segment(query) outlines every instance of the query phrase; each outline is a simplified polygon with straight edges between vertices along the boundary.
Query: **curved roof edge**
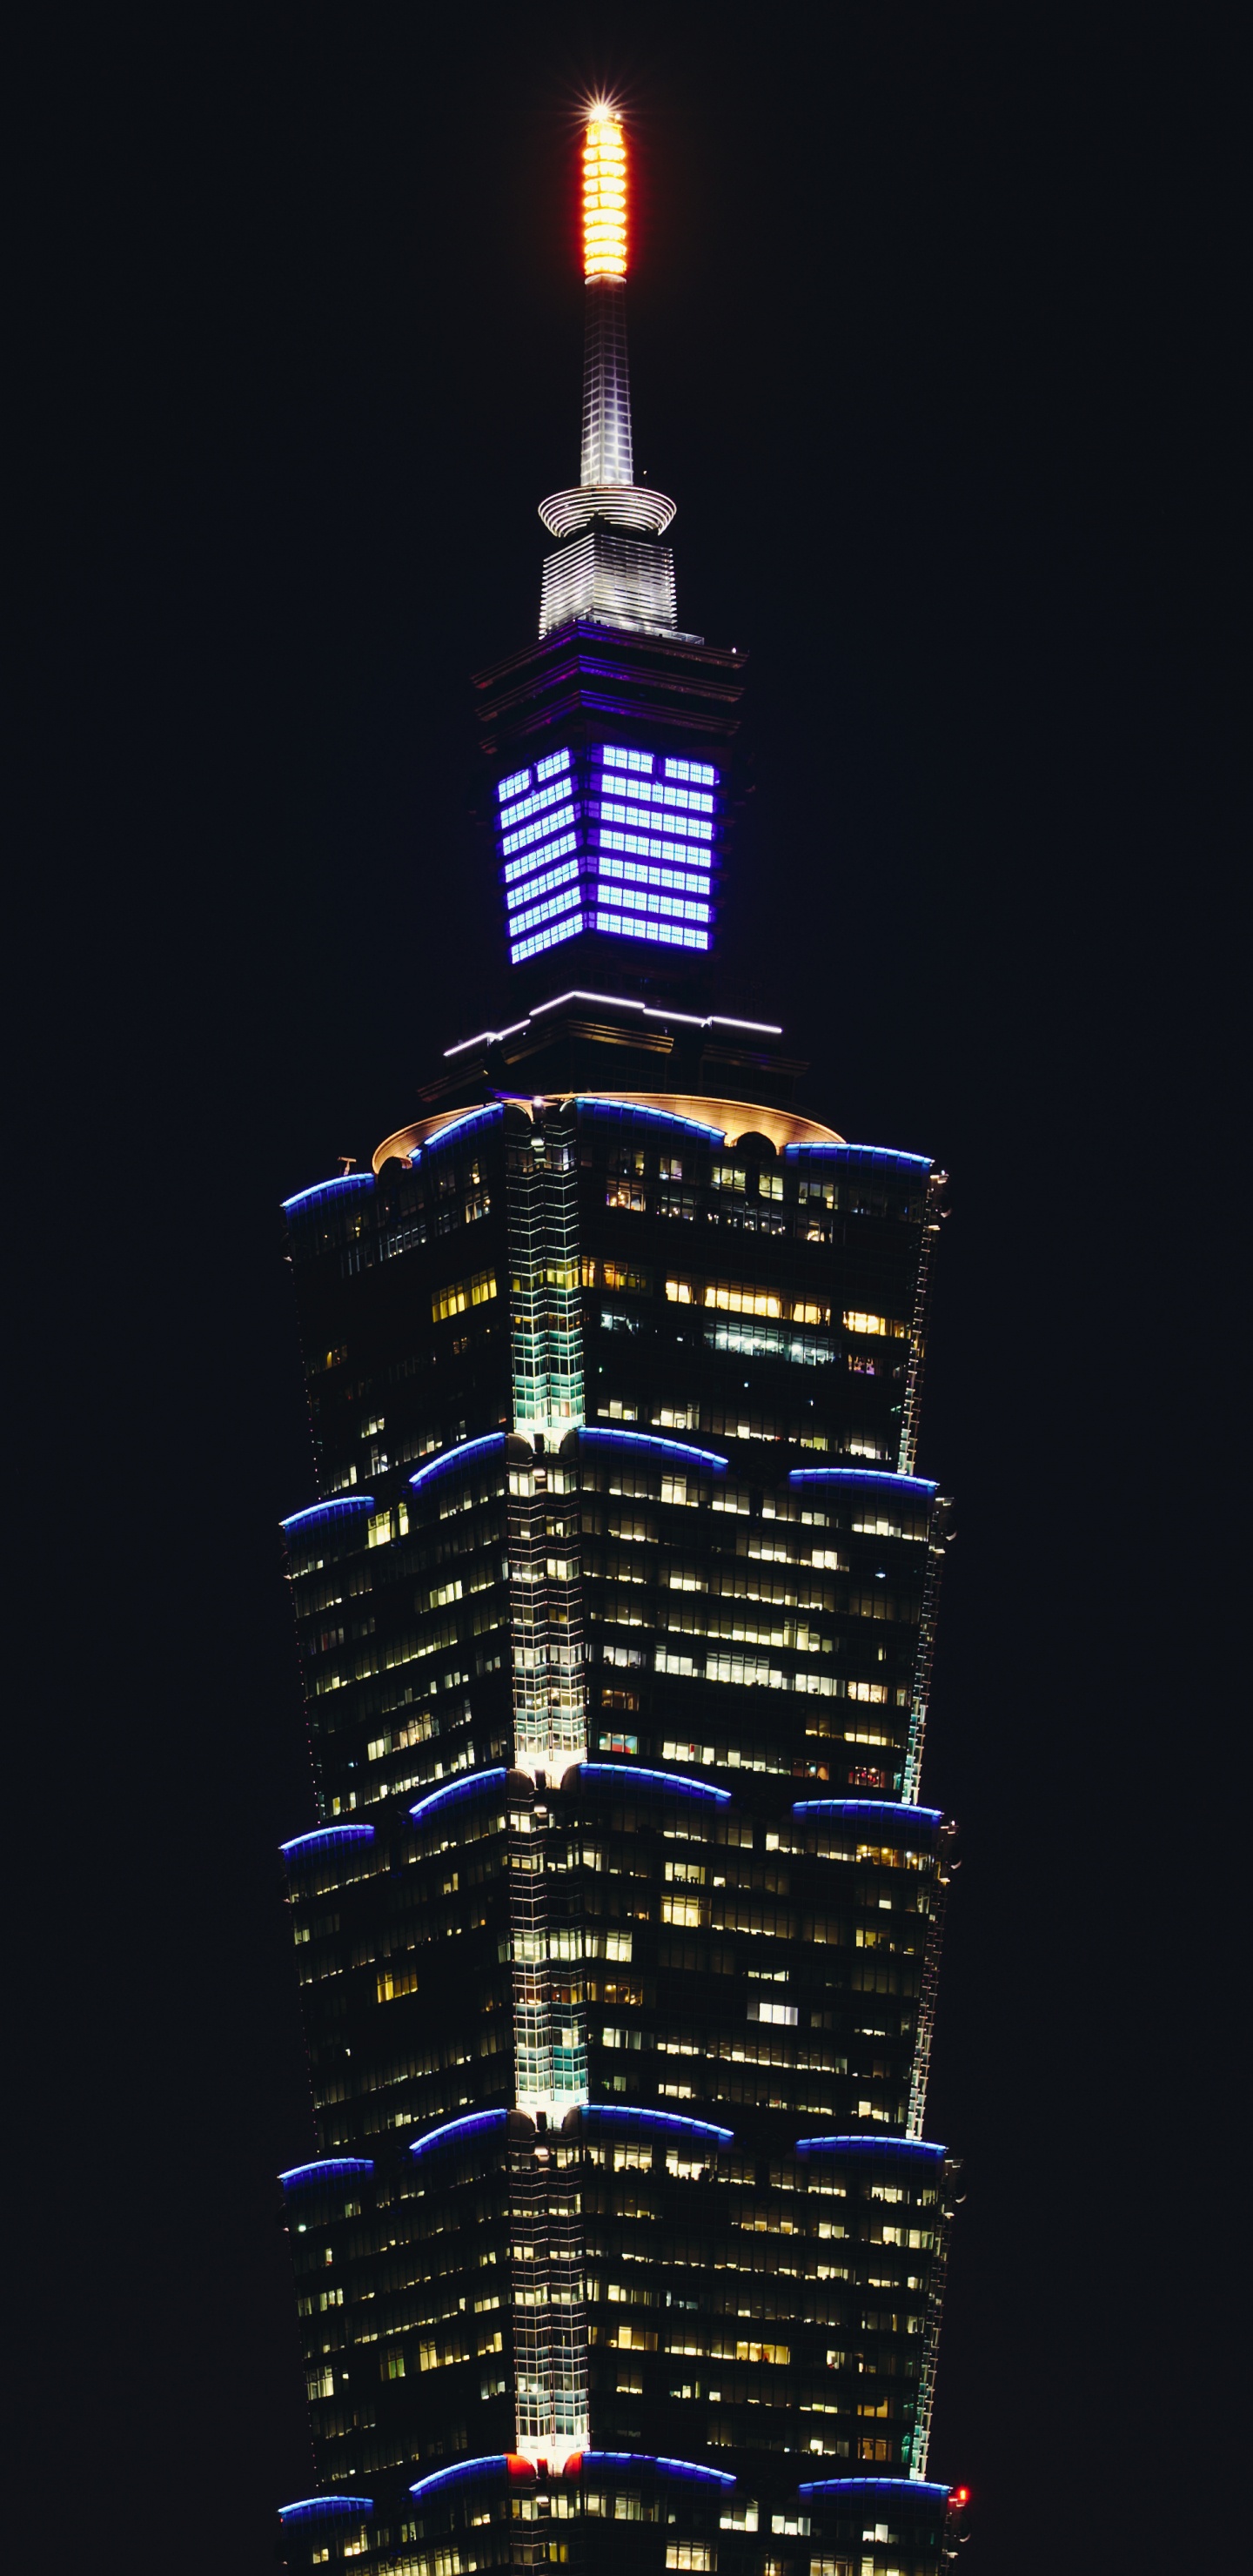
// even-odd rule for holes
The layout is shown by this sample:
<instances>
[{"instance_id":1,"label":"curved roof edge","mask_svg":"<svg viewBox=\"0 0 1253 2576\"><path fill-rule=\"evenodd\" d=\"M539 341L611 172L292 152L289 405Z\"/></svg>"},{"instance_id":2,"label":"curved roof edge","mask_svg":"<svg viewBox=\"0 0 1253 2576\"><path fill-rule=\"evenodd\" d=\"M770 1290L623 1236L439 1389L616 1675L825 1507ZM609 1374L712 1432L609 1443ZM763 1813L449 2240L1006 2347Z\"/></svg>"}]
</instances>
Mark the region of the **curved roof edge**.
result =
<instances>
[{"instance_id":1,"label":"curved roof edge","mask_svg":"<svg viewBox=\"0 0 1253 2576\"><path fill-rule=\"evenodd\" d=\"M620 2104L597 2104L587 2103L579 2107L578 2117L620 2124L630 2123L710 2137L725 2145L733 2144L734 2134L732 2129L692 2118L674 2111L661 2111Z\"/></svg>"},{"instance_id":2,"label":"curved roof edge","mask_svg":"<svg viewBox=\"0 0 1253 2576\"><path fill-rule=\"evenodd\" d=\"M674 1774L631 1764L599 1763L584 1761L576 1766L580 1777L638 1783L683 1795L696 1796L717 1803L731 1803L732 1793L686 1775Z\"/></svg>"},{"instance_id":3,"label":"curved roof edge","mask_svg":"<svg viewBox=\"0 0 1253 2576\"><path fill-rule=\"evenodd\" d=\"M944 2145L894 2134L882 2136L862 2132L848 2135L817 2136L795 2140L793 2151L798 2154L826 2152L876 2154L923 2158L933 2160L944 2158L950 2152Z\"/></svg>"},{"instance_id":4,"label":"curved roof edge","mask_svg":"<svg viewBox=\"0 0 1253 2576\"><path fill-rule=\"evenodd\" d=\"M728 1460L714 1452L658 1434L624 1430L609 1426L584 1425L576 1435L582 1443L590 1441L638 1446L695 1461L715 1471L727 1472Z\"/></svg>"},{"instance_id":5,"label":"curved roof edge","mask_svg":"<svg viewBox=\"0 0 1253 2576\"><path fill-rule=\"evenodd\" d=\"M853 2495L879 2494L896 2497L923 2495L935 2501L948 2501L954 2490L946 2484L921 2479L861 2477L849 2476L800 2483L797 2492L801 2496L846 2493Z\"/></svg>"},{"instance_id":6,"label":"curved roof edge","mask_svg":"<svg viewBox=\"0 0 1253 2576\"><path fill-rule=\"evenodd\" d=\"M319 1201L364 1187L374 1188L375 1175L372 1169L368 1172L351 1172L342 1174L310 1187L281 1202L282 1211L287 1214L300 1207L307 1207Z\"/></svg>"},{"instance_id":7,"label":"curved roof edge","mask_svg":"<svg viewBox=\"0 0 1253 2576\"><path fill-rule=\"evenodd\" d=\"M934 1158L897 1149L858 1144L839 1139L833 1146L799 1144L785 1149L789 1159L800 1153L831 1152L839 1157L852 1158L927 1173L934 1168Z\"/></svg>"},{"instance_id":8,"label":"curved roof edge","mask_svg":"<svg viewBox=\"0 0 1253 2576\"><path fill-rule=\"evenodd\" d=\"M278 2179L285 2190L302 2186L321 2178L331 2178L350 2173L373 2174L375 2168L373 2158L333 2157L315 2160L280 2173Z\"/></svg>"},{"instance_id":9,"label":"curved roof edge","mask_svg":"<svg viewBox=\"0 0 1253 2576\"><path fill-rule=\"evenodd\" d=\"M512 2476L536 2476L534 2465L516 2453L481 2456L456 2462L425 2477L410 2486L410 2495L417 2497L432 2493L450 2484L476 2476L506 2473Z\"/></svg>"},{"instance_id":10,"label":"curved roof edge","mask_svg":"<svg viewBox=\"0 0 1253 2576\"><path fill-rule=\"evenodd\" d=\"M494 2108L467 2114L453 2121L441 2124L410 2143L408 2152L414 2156L419 2156L431 2148L472 2132L502 2125L510 2117L506 2108Z\"/></svg>"},{"instance_id":11,"label":"curved roof edge","mask_svg":"<svg viewBox=\"0 0 1253 2576\"><path fill-rule=\"evenodd\" d=\"M788 1484L797 1484L816 1481L856 1483L891 1487L895 1491L923 1494L933 1498L939 1491L936 1482L886 1470L837 1467L806 1467L789 1470Z\"/></svg>"},{"instance_id":12,"label":"curved roof edge","mask_svg":"<svg viewBox=\"0 0 1253 2576\"><path fill-rule=\"evenodd\" d=\"M467 1773L448 1781L409 1809L410 1818L415 1823L433 1810L478 1790L504 1783L508 1777L506 1767L499 1766L489 1769Z\"/></svg>"},{"instance_id":13,"label":"curved roof edge","mask_svg":"<svg viewBox=\"0 0 1253 2576\"><path fill-rule=\"evenodd\" d=\"M347 2513L372 2515L374 2510L373 2498L362 2495L336 2495L302 2500L277 2508L280 2520L284 2521Z\"/></svg>"},{"instance_id":14,"label":"curved roof edge","mask_svg":"<svg viewBox=\"0 0 1253 2576\"><path fill-rule=\"evenodd\" d=\"M602 1090L519 1096L517 1104L531 1111L536 1106L556 1106L575 1099L608 1105L634 1106L684 1120L732 1145L747 1133L765 1134L780 1154L795 1146L843 1148L845 1140L835 1130L791 1110L719 1097L680 1093ZM468 1116L503 1105L503 1099L484 1103L471 1111L448 1109L431 1113L386 1137L373 1154L372 1167L376 1175L388 1159L410 1160L413 1153ZM518 1034L528 1025L524 1020L498 1032L483 1032L483 1043Z\"/></svg>"},{"instance_id":15,"label":"curved roof edge","mask_svg":"<svg viewBox=\"0 0 1253 2576\"><path fill-rule=\"evenodd\" d=\"M372 1842L375 1838L374 1824L344 1822L311 1830L283 1843L279 1848L284 1859L298 1852L308 1851L315 1846L333 1849L355 1841L366 1840Z\"/></svg>"},{"instance_id":16,"label":"curved roof edge","mask_svg":"<svg viewBox=\"0 0 1253 2576\"><path fill-rule=\"evenodd\" d=\"M901 1801L817 1798L793 1802L791 1812L795 1815L826 1814L861 1815L898 1818L902 1821L915 1820L929 1826L937 1826L944 1821L944 1811Z\"/></svg>"},{"instance_id":17,"label":"curved roof edge","mask_svg":"<svg viewBox=\"0 0 1253 2576\"><path fill-rule=\"evenodd\" d=\"M372 1511L375 1507L373 1495L352 1495L332 1499L306 1508L281 1520L279 1526L285 1533L319 1519L332 1519L364 1510Z\"/></svg>"},{"instance_id":18,"label":"curved roof edge","mask_svg":"<svg viewBox=\"0 0 1253 2576\"><path fill-rule=\"evenodd\" d=\"M650 2468L665 2476L690 2479L717 2485L726 2490L733 2489L738 2481L732 2473L662 2455L656 2455L586 2449L579 2455L582 2468L622 2467L632 2470Z\"/></svg>"},{"instance_id":19,"label":"curved roof edge","mask_svg":"<svg viewBox=\"0 0 1253 2576\"><path fill-rule=\"evenodd\" d=\"M496 1448L503 1452L507 1434L500 1430L459 1444L451 1450L443 1451L408 1479L411 1490L416 1489L435 1477Z\"/></svg>"}]
</instances>

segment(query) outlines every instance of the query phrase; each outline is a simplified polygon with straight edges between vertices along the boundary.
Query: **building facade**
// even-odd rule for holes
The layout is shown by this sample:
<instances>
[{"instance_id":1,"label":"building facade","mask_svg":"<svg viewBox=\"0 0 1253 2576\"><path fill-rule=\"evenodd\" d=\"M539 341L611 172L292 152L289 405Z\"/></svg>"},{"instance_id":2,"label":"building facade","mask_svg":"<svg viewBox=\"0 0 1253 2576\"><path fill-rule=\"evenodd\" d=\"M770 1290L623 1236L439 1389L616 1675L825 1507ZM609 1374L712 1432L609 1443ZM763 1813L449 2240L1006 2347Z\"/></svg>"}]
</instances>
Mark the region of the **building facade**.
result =
<instances>
[{"instance_id":1,"label":"building facade","mask_svg":"<svg viewBox=\"0 0 1253 2576\"><path fill-rule=\"evenodd\" d=\"M730 837L744 658L679 630L666 497L633 482L625 323L627 156L619 119L595 110L584 135L587 338L580 484L549 499L539 642L476 682L518 1016L453 1048L371 1167L305 1190L286 1205L319 1499L284 1522L319 1822L283 1849L319 2153L281 2176L307 2377L315 2480L280 2516L282 2561L300 2572L352 2558L379 2576L471 2576L481 2568L591 2563L748 2576L938 2576L961 2536L959 2495L927 2474L930 2419L956 2164L924 2119L951 1830L920 1795L945 1502L915 1467L928 1287L944 1178L920 1155L852 1144L800 1106L781 1030L715 1009L719 880Z\"/></svg>"}]
</instances>

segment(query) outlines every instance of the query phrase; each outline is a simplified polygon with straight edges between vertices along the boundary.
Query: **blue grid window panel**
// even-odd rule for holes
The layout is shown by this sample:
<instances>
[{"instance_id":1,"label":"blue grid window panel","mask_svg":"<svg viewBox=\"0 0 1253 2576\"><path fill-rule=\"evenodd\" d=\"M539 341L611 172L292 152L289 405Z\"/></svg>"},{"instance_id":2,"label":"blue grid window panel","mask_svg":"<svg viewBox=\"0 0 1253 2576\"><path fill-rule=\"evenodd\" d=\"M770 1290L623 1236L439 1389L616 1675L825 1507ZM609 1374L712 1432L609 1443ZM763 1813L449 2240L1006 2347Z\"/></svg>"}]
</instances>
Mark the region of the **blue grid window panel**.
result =
<instances>
[{"instance_id":1,"label":"blue grid window panel","mask_svg":"<svg viewBox=\"0 0 1253 2576\"><path fill-rule=\"evenodd\" d=\"M496 788L496 835L512 964L523 963L589 930L665 948L707 952L713 943L718 854L725 807L721 774L713 763L627 745L603 743L588 746L560 745L530 766L512 771Z\"/></svg>"},{"instance_id":2,"label":"blue grid window panel","mask_svg":"<svg viewBox=\"0 0 1253 2576\"><path fill-rule=\"evenodd\" d=\"M706 951L710 948L710 935L708 931L687 928L670 922L655 922L598 910L595 916L595 926L598 931L613 935L648 940L656 943Z\"/></svg>"},{"instance_id":3,"label":"blue grid window panel","mask_svg":"<svg viewBox=\"0 0 1253 2576\"><path fill-rule=\"evenodd\" d=\"M578 851L578 836L572 828L562 832L552 843L545 844L507 863L503 871L504 882L508 885L527 879L536 871L541 871L553 861Z\"/></svg>"},{"instance_id":4,"label":"blue grid window panel","mask_svg":"<svg viewBox=\"0 0 1253 2576\"><path fill-rule=\"evenodd\" d=\"M577 935L586 925L585 916L581 910L555 926L512 943L510 951L511 963L520 963Z\"/></svg>"},{"instance_id":5,"label":"blue grid window panel","mask_svg":"<svg viewBox=\"0 0 1253 2576\"><path fill-rule=\"evenodd\" d=\"M562 887L578 882L580 863L577 857L572 857L507 892L507 909L513 913Z\"/></svg>"}]
</instances>

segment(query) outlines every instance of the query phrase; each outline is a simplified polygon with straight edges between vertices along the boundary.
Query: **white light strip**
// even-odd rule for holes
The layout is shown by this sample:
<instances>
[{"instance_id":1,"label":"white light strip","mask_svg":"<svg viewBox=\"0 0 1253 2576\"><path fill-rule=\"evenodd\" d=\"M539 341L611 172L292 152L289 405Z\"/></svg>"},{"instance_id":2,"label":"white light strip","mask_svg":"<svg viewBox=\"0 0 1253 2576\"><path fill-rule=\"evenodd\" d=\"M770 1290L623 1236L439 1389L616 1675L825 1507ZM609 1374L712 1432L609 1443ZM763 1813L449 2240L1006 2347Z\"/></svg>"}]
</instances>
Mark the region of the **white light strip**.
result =
<instances>
[{"instance_id":1,"label":"white light strip","mask_svg":"<svg viewBox=\"0 0 1253 2576\"><path fill-rule=\"evenodd\" d=\"M487 1030L444 1051L444 1061L479 1045L499 1043L509 1036L521 1033L529 1024L528 1020L519 1023L511 1024L503 1030Z\"/></svg>"},{"instance_id":2,"label":"white light strip","mask_svg":"<svg viewBox=\"0 0 1253 2576\"><path fill-rule=\"evenodd\" d=\"M611 996L576 988L535 1007L527 1019L499 1031L487 1030L444 1051L444 1061L478 1046L495 1044L528 1028L534 1018L574 1001L597 1003L696 1028L724 1027L755 1034L782 1036L782 1024L759 1023L719 1015L701 1016L657 1008L627 997Z\"/></svg>"},{"instance_id":3,"label":"white light strip","mask_svg":"<svg viewBox=\"0 0 1253 2576\"><path fill-rule=\"evenodd\" d=\"M702 1016L667 1010L642 1003L635 999L574 988L558 997L533 1008L531 1019L571 1001L596 1002L695 1027L717 1026L740 1029L758 1034L783 1035L782 1025L759 1023L717 1015Z\"/></svg>"}]
</instances>

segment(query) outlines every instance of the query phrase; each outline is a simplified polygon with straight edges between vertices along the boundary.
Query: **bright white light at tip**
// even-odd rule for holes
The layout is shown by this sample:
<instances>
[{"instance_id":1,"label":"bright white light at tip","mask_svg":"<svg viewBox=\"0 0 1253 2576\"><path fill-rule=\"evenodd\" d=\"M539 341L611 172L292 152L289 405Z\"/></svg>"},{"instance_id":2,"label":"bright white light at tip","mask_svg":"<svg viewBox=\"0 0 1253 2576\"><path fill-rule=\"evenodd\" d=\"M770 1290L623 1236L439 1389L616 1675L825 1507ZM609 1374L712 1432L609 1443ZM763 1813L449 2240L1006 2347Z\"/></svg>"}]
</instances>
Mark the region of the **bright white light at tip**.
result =
<instances>
[{"instance_id":1,"label":"bright white light at tip","mask_svg":"<svg viewBox=\"0 0 1253 2576\"><path fill-rule=\"evenodd\" d=\"M583 152L584 275L588 279L600 276L625 277L627 268L627 154L621 119L607 101L594 101L588 111Z\"/></svg>"}]
</instances>

